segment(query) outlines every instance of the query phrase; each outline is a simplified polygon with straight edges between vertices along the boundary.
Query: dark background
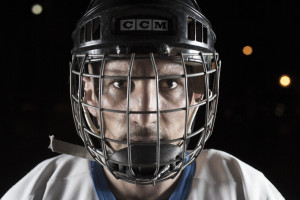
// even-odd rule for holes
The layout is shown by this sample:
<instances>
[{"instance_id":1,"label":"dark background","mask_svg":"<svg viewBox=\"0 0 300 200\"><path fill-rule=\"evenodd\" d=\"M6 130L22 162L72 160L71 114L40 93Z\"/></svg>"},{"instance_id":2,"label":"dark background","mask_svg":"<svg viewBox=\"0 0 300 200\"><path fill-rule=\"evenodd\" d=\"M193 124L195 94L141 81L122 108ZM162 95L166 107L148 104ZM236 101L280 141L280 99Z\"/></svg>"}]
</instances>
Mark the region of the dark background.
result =
<instances>
[{"instance_id":1,"label":"dark background","mask_svg":"<svg viewBox=\"0 0 300 200\"><path fill-rule=\"evenodd\" d=\"M299 167L300 162L299 149L300 108L299 97L300 92L299 73L300 41L298 27L300 23L299 6L292 0L279 1L263 0L259 1L239 0L214 1L209 0L198 0L203 13L211 22L217 37L216 49L220 54L222 62L220 89L219 107L213 135L208 141L206 147L222 150L232 154L264 173L267 178L276 186L286 199L297 199L300 178ZM72 47L71 34L75 26L76 21L81 17L89 1L54 0L24 1L2 2L1 43L1 118L0 122L1 138L1 153L0 196L37 164L43 160L55 156L48 147L49 143L49 135L54 135L58 138L66 141L81 144L74 127L70 104L68 78L68 65L71 58L70 51ZM279 77L283 74L288 74L292 80L291 86L283 89L278 83ZM37 16L31 13L31 6L35 3L41 3L44 9L42 14ZM251 45L254 51L252 55L248 56L243 55L242 48L246 45Z\"/></svg>"}]
</instances>

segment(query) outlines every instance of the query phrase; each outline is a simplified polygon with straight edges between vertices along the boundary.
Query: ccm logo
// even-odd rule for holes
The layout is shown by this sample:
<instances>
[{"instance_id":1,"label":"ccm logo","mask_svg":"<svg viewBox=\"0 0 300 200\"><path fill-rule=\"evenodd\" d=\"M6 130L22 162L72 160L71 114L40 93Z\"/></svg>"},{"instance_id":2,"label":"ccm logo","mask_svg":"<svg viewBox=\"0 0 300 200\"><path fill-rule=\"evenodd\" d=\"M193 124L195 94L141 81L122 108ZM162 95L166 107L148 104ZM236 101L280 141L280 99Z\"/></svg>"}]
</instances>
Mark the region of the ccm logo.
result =
<instances>
[{"instance_id":1,"label":"ccm logo","mask_svg":"<svg viewBox=\"0 0 300 200\"><path fill-rule=\"evenodd\" d=\"M148 19L127 19L125 20L120 20L120 30L123 31L136 31L134 30L141 31L168 31L168 21L166 20Z\"/></svg>"}]
</instances>

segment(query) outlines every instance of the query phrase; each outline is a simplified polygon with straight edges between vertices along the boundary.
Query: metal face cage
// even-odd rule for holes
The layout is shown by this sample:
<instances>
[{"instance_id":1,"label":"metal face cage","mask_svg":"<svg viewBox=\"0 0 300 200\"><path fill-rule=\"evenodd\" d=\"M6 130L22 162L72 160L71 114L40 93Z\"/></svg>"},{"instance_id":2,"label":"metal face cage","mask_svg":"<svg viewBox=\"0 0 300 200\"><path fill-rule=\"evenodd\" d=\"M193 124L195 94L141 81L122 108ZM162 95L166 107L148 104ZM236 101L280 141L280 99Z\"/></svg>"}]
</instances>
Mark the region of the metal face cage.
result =
<instances>
[{"instance_id":1,"label":"metal face cage","mask_svg":"<svg viewBox=\"0 0 300 200\"><path fill-rule=\"evenodd\" d=\"M107 54L77 53L73 54L72 61L70 65L70 93L72 109L76 129L86 148L95 160L107 169L116 177L135 184L154 184L158 182L173 178L187 166L195 161L212 132L216 116L219 89L220 65L218 53L197 52L199 53L181 53L177 55L167 56L152 53L146 54ZM134 131L136 124L133 120L138 117L145 118L152 118L151 131L142 128L138 131ZM166 126L168 126L166 120L178 130L173 132L168 132ZM147 94L152 103L148 103L144 98ZM139 92L135 93L140 84L144 87ZM176 90L180 93L176 96L170 93ZM151 90L146 89L149 85L151 85ZM124 71L118 71L118 67ZM151 108L146 106L152 104Z\"/></svg>"}]
</instances>

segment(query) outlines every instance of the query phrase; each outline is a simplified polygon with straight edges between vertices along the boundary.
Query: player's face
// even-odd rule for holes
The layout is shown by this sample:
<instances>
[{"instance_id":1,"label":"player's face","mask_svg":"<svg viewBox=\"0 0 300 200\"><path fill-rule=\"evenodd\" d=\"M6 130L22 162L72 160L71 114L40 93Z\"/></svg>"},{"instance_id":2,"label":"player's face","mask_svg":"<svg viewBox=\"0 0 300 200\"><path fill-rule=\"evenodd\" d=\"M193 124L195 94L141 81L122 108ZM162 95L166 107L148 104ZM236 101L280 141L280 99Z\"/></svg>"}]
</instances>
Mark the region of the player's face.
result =
<instances>
[{"instance_id":1,"label":"player's face","mask_svg":"<svg viewBox=\"0 0 300 200\"><path fill-rule=\"evenodd\" d=\"M129 99L129 128L131 141L149 142L157 140L157 128L159 123L160 140L171 140L183 137L186 126L185 120L186 114L185 108L186 104L191 105L196 103L195 99L200 97L200 94L195 94L190 88L188 91L187 103L185 92L185 79L182 77L180 78L158 79L158 92L156 88L155 71L150 60L135 60L133 66L131 75L132 77L131 83L127 83L128 72L130 67L130 61L126 60L120 60L118 61L107 61L104 70L104 75L112 78L103 78L102 104L103 112L103 129L106 137L115 140L127 141L127 134L128 130L126 110L128 102L127 93L127 87L131 86L131 91ZM184 70L181 63L172 62L164 60L155 60L158 76L184 76ZM95 81L88 78L84 78L84 84L86 95L85 97L88 103L98 107L99 103L98 90L94 88ZM90 113L96 117L100 122L100 114L96 109L89 108ZM127 146L111 142L112 148L116 150ZM193 109L188 111L187 120L187 128L189 125L192 117ZM159 122L156 112L158 106L160 111ZM109 112L109 110L120 110L124 113L113 112ZM175 112L163 112L173 109L179 109ZM139 79L139 77L149 77L146 79ZM139 113L147 110L147 114ZM119 79L115 77L124 77L124 79Z\"/></svg>"}]
</instances>

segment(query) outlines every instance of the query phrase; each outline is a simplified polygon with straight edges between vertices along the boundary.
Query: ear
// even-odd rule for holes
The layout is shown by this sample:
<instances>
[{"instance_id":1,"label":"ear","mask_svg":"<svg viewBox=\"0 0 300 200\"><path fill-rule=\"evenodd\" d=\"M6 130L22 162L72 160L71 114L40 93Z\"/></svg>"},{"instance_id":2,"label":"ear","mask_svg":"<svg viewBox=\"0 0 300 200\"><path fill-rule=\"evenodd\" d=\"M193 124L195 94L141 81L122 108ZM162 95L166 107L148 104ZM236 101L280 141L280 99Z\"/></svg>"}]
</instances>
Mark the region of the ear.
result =
<instances>
[{"instance_id":1,"label":"ear","mask_svg":"<svg viewBox=\"0 0 300 200\"><path fill-rule=\"evenodd\" d=\"M91 78L87 77L83 77L83 87L85 92L84 95L84 102L92 106L97 106L97 97L95 95L93 82ZM92 109L94 108L87 107L90 113L91 114L96 117L97 112L96 109Z\"/></svg>"},{"instance_id":2,"label":"ear","mask_svg":"<svg viewBox=\"0 0 300 200\"><path fill-rule=\"evenodd\" d=\"M203 95L198 93L193 93L193 101L198 102L203 98Z\"/></svg>"},{"instance_id":3,"label":"ear","mask_svg":"<svg viewBox=\"0 0 300 200\"><path fill-rule=\"evenodd\" d=\"M203 94L195 93L194 92L191 96L190 103L190 105L194 105L200 102L203 98Z\"/></svg>"},{"instance_id":4,"label":"ear","mask_svg":"<svg viewBox=\"0 0 300 200\"><path fill-rule=\"evenodd\" d=\"M189 110L188 126L188 132L191 133L192 129L191 131L192 127L193 123L192 123L194 118L195 118L197 112L199 107L195 107L195 108ZM191 105L194 105L200 102L200 101L203 97L203 95L198 93L193 93L191 101Z\"/></svg>"}]
</instances>

